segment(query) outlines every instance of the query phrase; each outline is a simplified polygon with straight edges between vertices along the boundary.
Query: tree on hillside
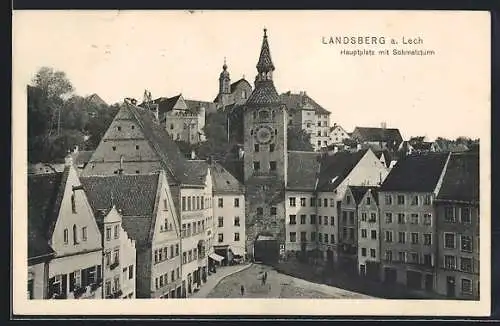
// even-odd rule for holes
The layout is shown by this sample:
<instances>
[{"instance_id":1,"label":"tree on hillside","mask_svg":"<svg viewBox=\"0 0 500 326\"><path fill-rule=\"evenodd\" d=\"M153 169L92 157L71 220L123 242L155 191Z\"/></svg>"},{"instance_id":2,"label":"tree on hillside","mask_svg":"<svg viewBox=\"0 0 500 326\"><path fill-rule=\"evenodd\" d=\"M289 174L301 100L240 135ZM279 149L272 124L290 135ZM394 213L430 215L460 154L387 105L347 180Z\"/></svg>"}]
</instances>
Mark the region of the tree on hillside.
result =
<instances>
[{"instance_id":1,"label":"tree on hillside","mask_svg":"<svg viewBox=\"0 0 500 326\"><path fill-rule=\"evenodd\" d=\"M288 128L288 135L287 144L288 150L301 151L314 151L313 147L310 140L311 139L309 134L304 131L306 130L299 129L295 127L290 127L292 128Z\"/></svg>"}]
</instances>

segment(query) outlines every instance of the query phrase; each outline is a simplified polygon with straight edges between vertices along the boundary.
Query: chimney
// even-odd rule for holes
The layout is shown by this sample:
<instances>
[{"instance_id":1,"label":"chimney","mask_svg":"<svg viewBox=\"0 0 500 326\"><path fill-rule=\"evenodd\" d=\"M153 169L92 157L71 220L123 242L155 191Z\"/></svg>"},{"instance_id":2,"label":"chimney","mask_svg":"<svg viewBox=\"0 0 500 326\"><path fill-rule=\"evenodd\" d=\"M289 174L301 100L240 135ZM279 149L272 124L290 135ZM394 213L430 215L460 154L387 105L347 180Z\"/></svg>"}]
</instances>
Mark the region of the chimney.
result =
<instances>
[{"instance_id":1,"label":"chimney","mask_svg":"<svg viewBox=\"0 0 500 326\"><path fill-rule=\"evenodd\" d=\"M73 159L71 153L67 153L69 154L65 157L65 166L68 167L72 166L73 164Z\"/></svg>"}]
</instances>

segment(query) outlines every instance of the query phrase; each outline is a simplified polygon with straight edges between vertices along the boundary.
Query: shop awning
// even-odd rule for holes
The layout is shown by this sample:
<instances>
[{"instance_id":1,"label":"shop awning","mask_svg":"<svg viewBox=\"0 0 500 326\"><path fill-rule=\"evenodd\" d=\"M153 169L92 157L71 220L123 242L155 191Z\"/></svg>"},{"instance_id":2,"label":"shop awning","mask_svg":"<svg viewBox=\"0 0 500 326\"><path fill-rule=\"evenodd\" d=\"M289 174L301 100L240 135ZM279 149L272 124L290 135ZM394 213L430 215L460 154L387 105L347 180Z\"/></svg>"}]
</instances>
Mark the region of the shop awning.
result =
<instances>
[{"instance_id":1,"label":"shop awning","mask_svg":"<svg viewBox=\"0 0 500 326\"><path fill-rule=\"evenodd\" d=\"M219 255L215 253L211 253L210 255L209 253L209 258L210 258L217 261L218 262L222 262L220 261L224 260L224 257Z\"/></svg>"}]
</instances>

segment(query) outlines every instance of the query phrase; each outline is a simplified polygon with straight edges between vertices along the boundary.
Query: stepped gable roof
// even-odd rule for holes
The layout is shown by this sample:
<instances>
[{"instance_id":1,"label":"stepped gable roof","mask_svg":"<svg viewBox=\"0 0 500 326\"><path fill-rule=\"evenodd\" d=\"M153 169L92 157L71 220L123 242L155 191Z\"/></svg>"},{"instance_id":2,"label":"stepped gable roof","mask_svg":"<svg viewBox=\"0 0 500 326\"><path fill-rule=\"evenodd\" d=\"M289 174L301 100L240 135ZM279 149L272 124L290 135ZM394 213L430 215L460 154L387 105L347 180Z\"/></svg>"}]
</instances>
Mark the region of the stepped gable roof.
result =
<instances>
[{"instance_id":1,"label":"stepped gable roof","mask_svg":"<svg viewBox=\"0 0 500 326\"><path fill-rule=\"evenodd\" d=\"M129 175L96 176L81 177L81 182L87 195L91 207L95 214L98 223L102 223L104 216L100 212L104 211L106 212L114 205L122 216L122 221L124 228L130 236L140 244L144 244L150 241L154 224L154 216L157 194L159 183L159 173L151 174Z\"/></svg>"},{"instance_id":2,"label":"stepped gable roof","mask_svg":"<svg viewBox=\"0 0 500 326\"><path fill-rule=\"evenodd\" d=\"M398 161L398 163L389 174L381 186L380 191L420 192L434 192L448 157L448 153L425 153L427 154L409 155Z\"/></svg>"},{"instance_id":3,"label":"stepped gable roof","mask_svg":"<svg viewBox=\"0 0 500 326\"><path fill-rule=\"evenodd\" d=\"M213 184L213 189L215 194L245 194L245 189L242 183L241 183L226 169L219 163L216 162L211 165L211 172Z\"/></svg>"},{"instance_id":4,"label":"stepped gable roof","mask_svg":"<svg viewBox=\"0 0 500 326\"><path fill-rule=\"evenodd\" d=\"M398 144L402 143L403 139L398 128L387 128L365 127L355 127L353 134L357 133L361 139L361 141L376 142L381 142L394 141Z\"/></svg>"},{"instance_id":5,"label":"stepped gable roof","mask_svg":"<svg viewBox=\"0 0 500 326\"><path fill-rule=\"evenodd\" d=\"M200 186L205 186L205 183L209 166L207 162L203 160L187 160L186 163L183 178L183 184L189 185Z\"/></svg>"},{"instance_id":6,"label":"stepped gable roof","mask_svg":"<svg viewBox=\"0 0 500 326\"><path fill-rule=\"evenodd\" d=\"M452 153L450 157L440 190L437 196L437 200L442 201L459 201L473 203L479 203L479 153L467 153Z\"/></svg>"},{"instance_id":7,"label":"stepped gable roof","mask_svg":"<svg viewBox=\"0 0 500 326\"><path fill-rule=\"evenodd\" d=\"M69 169L67 166L63 172L28 175L28 196L27 200L28 204L28 259L55 253L49 244L58 217L61 204L64 194L65 187L69 173Z\"/></svg>"},{"instance_id":8,"label":"stepped gable roof","mask_svg":"<svg viewBox=\"0 0 500 326\"><path fill-rule=\"evenodd\" d=\"M288 167L287 171L288 175L287 180L287 190L313 191L315 187L320 165L319 156L318 152L292 151L288 151Z\"/></svg>"},{"instance_id":9,"label":"stepped gable roof","mask_svg":"<svg viewBox=\"0 0 500 326\"><path fill-rule=\"evenodd\" d=\"M321 114L330 115L331 113L316 102L310 97L306 93L296 94L292 93L289 91L280 95L282 103L284 103L289 110L301 110L305 109L304 104L306 103L310 105L316 114ZM339 125L329 128L332 130Z\"/></svg>"},{"instance_id":10,"label":"stepped gable roof","mask_svg":"<svg viewBox=\"0 0 500 326\"><path fill-rule=\"evenodd\" d=\"M335 153L331 156L326 156L320 160L321 162L319 180L317 189L320 191L334 191L340 183L349 175L352 170L364 156L368 150L366 149L355 152L348 152L344 151Z\"/></svg>"},{"instance_id":11,"label":"stepped gable roof","mask_svg":"<svg viewBox=\"0 0 500 326\"><path fill-rule=\"evenodd\" d=\"M131 105L127 105L128 108L142 129L146 139L148 140L153 149L160 158L163 169L165 169L167 178L169 184L183 183L186 178L185 168L186 166L186 160L176 143L172 139L164 127L163 127L155 121L154 114L146 109Z\"/></svg>"},{"instance_id":12,"label":"stepped gable roof","mask_svg":"<svg viewBox=\"0 0 500 326\"><path fill-rule=\"evenodd\" d=\"M275 88L272 80L267 80L265 81L261 81L258 83L245 104L248 106L274 105L281 105L281 100Z\"/></svg>"}]
</instances>

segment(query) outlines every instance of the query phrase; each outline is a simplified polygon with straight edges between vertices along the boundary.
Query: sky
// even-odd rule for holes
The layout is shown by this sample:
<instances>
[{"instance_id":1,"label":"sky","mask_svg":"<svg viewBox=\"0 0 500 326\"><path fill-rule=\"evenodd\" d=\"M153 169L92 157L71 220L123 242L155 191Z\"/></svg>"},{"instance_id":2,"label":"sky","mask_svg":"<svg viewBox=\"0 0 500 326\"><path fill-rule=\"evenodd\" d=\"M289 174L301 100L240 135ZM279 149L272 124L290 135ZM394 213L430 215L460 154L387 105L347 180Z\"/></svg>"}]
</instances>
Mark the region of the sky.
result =
<instances>
[{"instance_id":1,"label":"sky","mask_svg":"<svg viewBox=\"0 0 500 326\"><path fill-rule=\"evenodd\" d=\"M212 101L218 93L218 80L225 56L232 82L244 77L253 85L264 27L267 28L272 59L275 65L274 80L278 93L304 91L317 102L331 112L331 121L339 124L350 133L355 126L378 127L384 121L388 128L399 128L405 140L411 136L424 135L431 139L439 136L453 138L460 136L483 137L490 126L490 29L488 13L479 12L283 11L15 11L13 15L13 85L24 88L41 66L48 66L65 72L79 95L97 94L110 105L131 96L141 100L145 88L155 97L183 94L186 99ZM350 50L411 49L434 50L435 56L351 56L339 54L342 49ZM336 45L323 44L331 36L385 36L387 44ZM421 37L423 45L401 45L403 38ZM391 37L397 40L399 45L388 44Z\"/></svg>"}]
</instances>

